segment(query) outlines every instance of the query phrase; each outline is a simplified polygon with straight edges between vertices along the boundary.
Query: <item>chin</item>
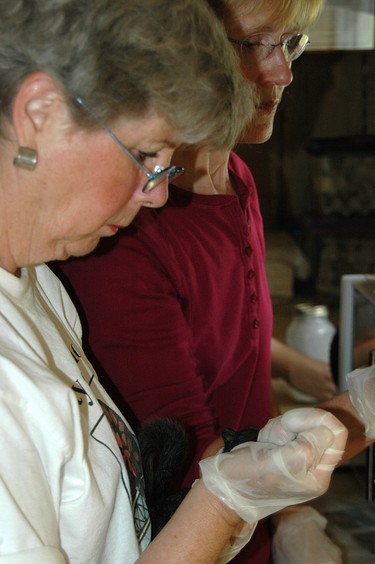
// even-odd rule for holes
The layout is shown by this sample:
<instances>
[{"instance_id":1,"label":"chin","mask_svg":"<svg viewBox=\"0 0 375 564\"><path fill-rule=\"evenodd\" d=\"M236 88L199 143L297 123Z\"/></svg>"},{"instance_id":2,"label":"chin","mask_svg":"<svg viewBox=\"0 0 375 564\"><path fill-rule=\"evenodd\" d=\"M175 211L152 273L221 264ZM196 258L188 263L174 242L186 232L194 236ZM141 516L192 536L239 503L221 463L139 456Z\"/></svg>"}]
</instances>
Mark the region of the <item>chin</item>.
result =
<instances>
[{"instance_id":1,"label":"chin","mask_svg":"<svg viewBox=\"0 0 375 564\"><path fill-rule=\"evenodd\" d=\"M269 140L273 132L273 119L263 123L259 123L253 122L247 126L241 135L239 142L243 144L260 144L264 143Z\"/></svg>"},{"instance_id":2,"label":"chin","mask_svg":"<svg viewBox=\"0 0 375 564\"><path fill-rule=\"evenodd\" d=\"M72 257L81 257L86 255L92 252L97 246L100 240L100 238L96 238L95 240L91 240L87 242L86 241L84 245L82 242L80 245L73 246L69 249L67 249L67 253Z\"/></svg>"}]
</instances>

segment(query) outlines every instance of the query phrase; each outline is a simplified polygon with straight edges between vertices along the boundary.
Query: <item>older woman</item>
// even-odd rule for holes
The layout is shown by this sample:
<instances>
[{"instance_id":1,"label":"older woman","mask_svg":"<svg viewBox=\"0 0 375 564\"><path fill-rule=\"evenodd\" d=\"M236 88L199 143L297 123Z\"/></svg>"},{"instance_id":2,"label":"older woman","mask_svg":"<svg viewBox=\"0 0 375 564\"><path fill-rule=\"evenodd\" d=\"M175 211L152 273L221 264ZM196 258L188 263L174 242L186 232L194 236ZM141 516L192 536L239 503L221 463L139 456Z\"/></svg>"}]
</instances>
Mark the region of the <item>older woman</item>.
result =
<instances>
[{"instance_id":1,"label":"older woman","mask_svg":"<svg viewBox=\"0 0 375 564\"><path fill-rule=\"evenodd\" d=\"M224 427L263 426L270 416L270 383L272 312L265 271L263 228L254 179L245 164L228 147L213 151L212 147L186 146L178 149L174 159L187 170L184 175L173 181L168 202L161 210L142 210L133 225L120 235L116 244L103 242L101 251L82 260L73 260L62 266L80 302L88 322L90 346L100 366L113 381L138 424L156 415L175 417L186 425L192 445L183 484L189 486L198 475L198 462L205 450ZM248 143L266 142L272 132L274 118L284 90L292 80L291 62L303 52L308 40L304 31L316 17L322 4L322 0L211 0L210 4L224 26L232 47L238 56L245 79L254 86L257 94L256 108L251 120L243 116L242 140ZM268 562L271 534L268 524L264 522L258 528L242 559L247 562Z\"/></svg>"},{"instance_id":2,"label":"older woman","mask_svg":"<svg viewBox=\"0 0 375 564\"><path fill-rule=\"evenodd\" d=\"M249 112L242 85L221 30L212 22L206 8L194 0L175 0L172 12L168 0L80 0L17 0L0 2L0 98L1 102L0 247L0 507L0 558L12 564L42 562L108 563L173 561L216 562L240 530L240 543L249 538L258 518L288 503L291 495L301 500L322 493L327 487L332 469L341 455L329 455L330 444L342 450L347 432L335 419L315 410L308 424L302 415L264 430L264 438L272 445L252 444L229 456L210 458L202 469L202 477L169 525L144 553L150 537L148 513L144 498L142 471L136 439L120 412L103 389L82 349L80 321L69 297L44 262L87 253L95 247L101 237L110 237L132 220L142 206L157 207L166 201L167 181L183 171L169 164L175 146L182 142L208 142L225 146L239 131L225 125L238 122L238 113ZM269 498L276 470L279 494L274 504L261 509L250 485L267 467L273 475L256 489L258 498ZM277 467L280 456L293 475ZM238 480L249 485L238 492Z\"/></svg>"}]
</instances>

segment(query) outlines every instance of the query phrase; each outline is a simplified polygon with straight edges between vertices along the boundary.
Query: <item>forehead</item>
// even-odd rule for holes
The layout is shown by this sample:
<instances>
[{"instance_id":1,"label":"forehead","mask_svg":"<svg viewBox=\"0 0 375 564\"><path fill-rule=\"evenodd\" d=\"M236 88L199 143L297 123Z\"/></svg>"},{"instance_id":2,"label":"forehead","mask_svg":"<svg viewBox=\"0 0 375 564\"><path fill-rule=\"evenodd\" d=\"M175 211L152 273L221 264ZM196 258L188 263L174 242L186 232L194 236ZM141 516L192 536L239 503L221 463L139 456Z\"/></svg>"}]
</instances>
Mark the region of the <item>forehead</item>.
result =
<instances>
[{"instance_id":1,"label":"forehead","mask_svg":"<svg viewBox=\"0 0 375 564\"><path fill-rule=\"evenodd\" d=\"M163 148L175 148L180 142L176 130L162 117L155 115L143 118L135 118L131 119L124 117L118 119L115 123L113 127L122 133L121 139L131 147L140 146L149 147L148 152L152 149L159 150Z\"/></svg>"}]
</instances>

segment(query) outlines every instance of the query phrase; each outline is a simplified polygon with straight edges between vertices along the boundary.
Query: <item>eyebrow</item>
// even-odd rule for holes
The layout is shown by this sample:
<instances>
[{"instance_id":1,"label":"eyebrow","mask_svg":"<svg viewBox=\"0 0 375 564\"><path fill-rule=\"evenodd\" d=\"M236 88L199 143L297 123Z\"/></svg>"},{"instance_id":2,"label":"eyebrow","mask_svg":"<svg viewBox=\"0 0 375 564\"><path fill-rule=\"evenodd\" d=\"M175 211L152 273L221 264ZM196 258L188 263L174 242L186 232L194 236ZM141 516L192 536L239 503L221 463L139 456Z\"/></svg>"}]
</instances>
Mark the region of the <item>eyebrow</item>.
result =
<instances>
[{"instance_id":1,"label":"eyebrow","mask_svg":"<svg viewBox=\"0 0 375 564\"><path fill-rule=\"evenodd\" d=\"M161 142L169 148L173 149L177 147L180 143L176 142L174 142L170 141L166 139L161 141Z\"/></svg>"},{"instance_id":2,"label":"eyebrow","mask_svg":"<svg viewBox=\"0 0 375 564\"><path fill-rule=\"evenodd\" d=\"M181 145L181 142L177 141L171 141L167 139L163 139L159 140L157 139L153 139L151 144L158 146L162 146L162 148L160 149L148 151L146 152L159 152L159 151L164 149L165 148L175 149ZM142 141L138 143L138 146L141 142L142 144Z\"/></svg>"},{"instance_id":3,"label":"eyebrow","mask_svg":"<svg viewBox=\"0 0 375 564\"><path fill-rule=\"evenodd\" d=\"M243 36L246 38L256 35L264 33L269 33L271 34L277 32L278 30L275 26L267 25L255 29L249 30L245 30L247 29L242 30ZM281 35L285 34L286 33L298 33L297 29L293 26L288 24L285 28L285 29L281 31Z\"/></svg>"}]
</instances>

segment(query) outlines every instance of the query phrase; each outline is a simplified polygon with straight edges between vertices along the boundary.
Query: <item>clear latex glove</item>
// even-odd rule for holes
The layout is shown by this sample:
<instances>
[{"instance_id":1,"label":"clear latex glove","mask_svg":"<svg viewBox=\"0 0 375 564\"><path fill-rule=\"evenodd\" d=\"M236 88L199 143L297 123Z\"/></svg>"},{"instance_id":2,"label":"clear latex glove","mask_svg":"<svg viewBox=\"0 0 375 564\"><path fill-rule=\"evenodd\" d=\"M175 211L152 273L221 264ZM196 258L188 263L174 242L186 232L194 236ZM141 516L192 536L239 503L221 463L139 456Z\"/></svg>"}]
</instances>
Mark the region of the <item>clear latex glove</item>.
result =
<instances>
[{"instance_id":1,"label":"clear latex glove","mask_svg":"<svg viewBox=\"0 0 375 564\"><path fill-rule=\"evenodd\" d=\"M257 522L252 524L245 523L237 534L233 536L225 551L221 554L221 562L226 563L233 559L240 551L250 540L255 530Z\"/></svg>"},{"instance_id":2,"label":"clear latex glove","mask_svg":"<svg viewBox=\"0 0 375 564\"><path fill-rule=\"evenodd\" d=\"M365 435L370 438L375 438L375 365L373 365L368 367L354 370L346 376L348 387L349 396L352 404L359 416L365 427Z\"/></svg>"},{"instance_id":3,"label":"clear latex glove","mask_svg":"<svg viewBox=\"0 0 375 564\"><path fill-rule=\"evenodd\" d=\"M343 560L341 551L339 547L333 543L324 530L327 524L327 519L311 506L294 506L281 511L274 519L276 522L276 530L273 536L272 549L273 560L275 564L315 564L318 562L322 564L342 564Z\"/></svg>"},{"instance_id":4,"label":"clear latex glove","mask_svg":"<svg viewBox=\"0 0 375 564\"><path fill-rule=\"evenodd\" d=\"M328 487L333 469L341 458L347 435L345 427L330 413L327 422L332 429L317 421L326 420L325 411L318 409L305 409L291 411L314 412L308 414L311 419L310 427L298 433L298 425L306 425L300 413L287 417L285 422L293 431L293 440L288 440L284 433L282 446L268 443L253 442L240 445L228 453L222 453L201 461L200 466L203 480L207 488L247 522L252 523L290 505L301 503L324 493Z\"/></svg>"},{"instance_id":5,"label":"clear latex glove","mask_svg":"<svg viewBox=\"0 0 375 564\"><path fill-rule=\"evenodd\" d=\"M220 563L226 563L232 560L242 549L250 540L256 528L258 521L250 524L245 522L245 523L242 522L240 526L237 530L232 536L226 548L222 553L220 557ZM193 483L193 487L199 481L198 479ZM222 452L222 448L221 450L218 452Z\"/></svg>"},{"instance_id":6,"label":"clear latex glove","mask_svg":"<svg viewBox=\"0 0 375 564\"><path fill-rule=\"evenodd\" d=\"M347 431L344 425L331 413L322 409L313 407L311 408L299 408L288 411L282 415L269 420L265 426L259 431L258 438L258 442L265 442L277 445L282 445L291 440L297 437L298 433L317 427L324 426L331 430L335 438L332 450L338 451L342 454L345 447L347 436ZM337 465L337 459L332 462ZM334 451L334 455L339 454Z\"/></svg>"}]
</instances>

